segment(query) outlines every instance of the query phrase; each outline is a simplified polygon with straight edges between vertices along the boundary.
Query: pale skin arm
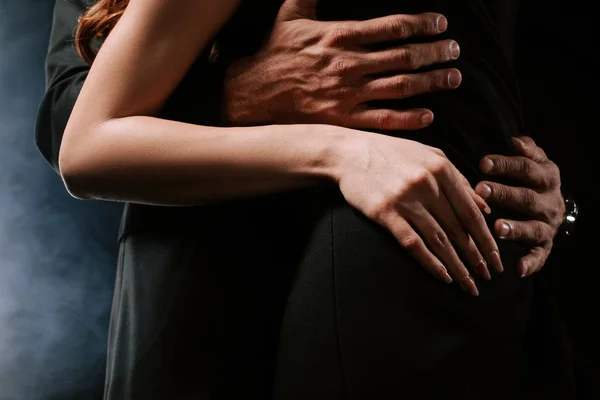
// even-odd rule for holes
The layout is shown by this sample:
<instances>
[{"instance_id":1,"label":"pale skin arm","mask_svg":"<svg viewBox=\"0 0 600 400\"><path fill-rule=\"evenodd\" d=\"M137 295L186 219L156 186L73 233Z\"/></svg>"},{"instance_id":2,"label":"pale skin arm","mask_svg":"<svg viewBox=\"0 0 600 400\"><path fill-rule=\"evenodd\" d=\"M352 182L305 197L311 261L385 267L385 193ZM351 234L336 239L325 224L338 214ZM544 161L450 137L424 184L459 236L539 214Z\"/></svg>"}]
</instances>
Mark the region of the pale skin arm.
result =
<instances>
[{"instance_id":1,"label":"pale skin arm","mask_svg":"<svg viewBox=\"0 0 600 400\"><path fill-rule=\"evenodd\" d=\"M76 197L114 200L161 205L188 205L276 191L321 182L336 183L350 205L387 229L416 260L433 275L447 282L455 280L469 293L478 295L474 281L458 256L455 244L475 271L489 277L486 260L501 271L502 265L496 244L480 211L479 197L440 150L413 141L327 125L299 125L234 128L203 127L159 119L154 117L202 50L233 12L239 1L154 0L131 2L122 18L105 42L88 76L67 125L59 160L61 173L68 190Z\"/></svg>"},{"instance_id":2,"label":"pale skin arm","mask_svg":"<svg viewBox=\"0 0 600 400\"><path fill-rule=\"evenodd\" d=\"M186 205L307 185L329 177L326 162L328 153L339 137L335 130L297 125L281 127L229 128L204 127L153 118L197 56L236 8L238 0L200 2L187 0L174 1L158 0L150 2L133 1L101 49L79 96L66 129L59 161L64 181L69 191L76 197L117 200L162 205ZM189 15L202 15L202 21Z\"/></svg>"}]
</instances>

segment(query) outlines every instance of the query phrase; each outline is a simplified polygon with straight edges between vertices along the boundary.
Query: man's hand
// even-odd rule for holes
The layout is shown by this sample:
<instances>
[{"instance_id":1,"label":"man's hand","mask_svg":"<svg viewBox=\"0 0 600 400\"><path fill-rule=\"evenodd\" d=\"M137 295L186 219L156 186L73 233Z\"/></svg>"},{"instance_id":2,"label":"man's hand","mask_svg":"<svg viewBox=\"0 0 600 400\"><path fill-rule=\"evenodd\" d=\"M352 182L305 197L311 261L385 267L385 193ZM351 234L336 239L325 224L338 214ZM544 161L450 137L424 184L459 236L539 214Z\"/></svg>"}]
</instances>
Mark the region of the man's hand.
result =
<instances>
[{"instance_id":1,"label":"man's hand","mask_svg":"<svg viewBox=\"0 0 600 400\"><path fill-rule=\"evenodd\" d=\"M487 181L481 182L477 185L476 190L489 204L496 204L522 212L532 217L532 221L497 220L494 227L496 235L501 239L521 241L532 245L530 253L519 261L518 270L521 277L528 276L540 270L545 263L552 249L553 241L558 229L564 218L565 210L564 200L560 190L561 183L559 168L547 157L545 153L531 138L525 136L512 139L522 156L510 157L495 155L486 156L481 160L480 167L485 174L495 177L508 177L521 181L524 187L513 187Z\"/></svg>"},{"instance_id":2,"label":"man's hand","mask_svg":"<svg viewBox=\"0 0 600 400\"><path fill-rule=\"evenodd\" d=\"M224 90L224 102L222 113L225 121L234 126L279 123L311 123L328 124L360 129L397 130L411 130L423 128L431 124L434 114L428 109L390 110L370 107L367 102L378 100L401 99L429 92L452 89L459 86L462 78L458 69L442 69L429 72L415 73L421 67L457 59L461 50L454 40L444 40L430 43L396 46L377 51L368 50L372 45L402 40L415 36L427 36L438 35L447 29L447 20L440 14L396 15L364 21L341 21L325 22L316 20L316 0L288 0L282 5L269 39L257 54L235 62L228 70Z\"/></svg>"}]
</instances>

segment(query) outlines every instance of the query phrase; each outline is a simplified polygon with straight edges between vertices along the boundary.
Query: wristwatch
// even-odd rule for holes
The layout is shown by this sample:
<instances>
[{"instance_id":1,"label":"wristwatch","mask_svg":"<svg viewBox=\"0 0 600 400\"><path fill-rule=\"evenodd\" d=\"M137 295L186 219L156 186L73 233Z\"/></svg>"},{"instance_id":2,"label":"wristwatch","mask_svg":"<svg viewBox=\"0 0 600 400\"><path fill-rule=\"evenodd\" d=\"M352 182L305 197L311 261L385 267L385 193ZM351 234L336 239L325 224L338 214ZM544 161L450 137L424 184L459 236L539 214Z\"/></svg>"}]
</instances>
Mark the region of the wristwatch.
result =
<instances>
[{"instance_id":1,"label":"wristwatch","mask_svg":"<svg viewBox=\"0 0 600 400\"><path fill-rule=\"evenodd\" d=\"M562 192L565 203L565 214L564 219L558 230L558 235L564 237L571 236L574 234L575 226L579 210L577 204L574 199L572 195L568 192L563 190Z\"/></svg>"}]
</instances>

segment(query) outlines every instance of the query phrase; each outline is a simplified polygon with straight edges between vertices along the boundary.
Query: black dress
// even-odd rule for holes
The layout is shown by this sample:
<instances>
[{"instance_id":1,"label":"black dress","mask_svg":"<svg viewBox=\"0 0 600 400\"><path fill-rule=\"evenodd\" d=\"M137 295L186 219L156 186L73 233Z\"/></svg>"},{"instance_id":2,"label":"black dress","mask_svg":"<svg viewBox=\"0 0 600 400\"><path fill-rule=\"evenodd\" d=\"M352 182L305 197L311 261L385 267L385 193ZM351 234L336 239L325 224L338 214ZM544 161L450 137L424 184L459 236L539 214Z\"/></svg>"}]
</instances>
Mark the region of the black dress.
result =
<instances>
[{"instance_id":1,"label":"black dress","mask_svg":"<svg viewBox=\"0 0 600 400\"><path fill-rule=\"evenodd\" d=\"M476 279L482 295L474 299L455 286L438 282L413 261L389 233L348 205L336 187L325 185L266 196L191 207L158 207L127 204L121 226L118 272L111 320L105 400L200 399L342 399L435 398L466 399L518 398L527 395L567 399L572 395L569 352L559 322L537 278L519 279L513 265L528 249L516 243L498 243L506 271L489 282ZM320 19L364 19L391 14L436 11L447 15L450 27L442 37L453 37L461 44L461 57L455 64L463 74L463 85L457 90L385 105L391 107L426 106L436 113L433 127L413 134L393 133L442 148L472 184L483 179L476 167L481 156L492 153L515 154L509 137L523 134L520 99L512 68L512 44L518 0L372 0L368 1L320 0ZM281 0L246 1L219 37L220 55L224 63L256 51L271 25ZM161 117L205 124L218 123L215 118L194 119L198 86L205 85L209 66L201 56L163 110ZM506 210L494 208L489 224L498 218L520 218Z\"/></svg>"}]
</instances>

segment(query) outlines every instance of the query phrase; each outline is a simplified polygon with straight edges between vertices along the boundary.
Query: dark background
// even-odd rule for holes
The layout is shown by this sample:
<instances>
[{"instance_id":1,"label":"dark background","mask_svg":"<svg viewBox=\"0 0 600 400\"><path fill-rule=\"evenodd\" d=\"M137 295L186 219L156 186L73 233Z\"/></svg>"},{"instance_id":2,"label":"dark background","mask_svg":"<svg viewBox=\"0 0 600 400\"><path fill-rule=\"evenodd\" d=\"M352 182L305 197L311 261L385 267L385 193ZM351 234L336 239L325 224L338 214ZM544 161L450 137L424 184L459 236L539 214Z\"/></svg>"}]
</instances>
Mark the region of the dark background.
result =
<instances>
[{"instance_id":1,"label":"dark background","mask_svg":"<svg viewBox=\"0 0 600 400\"><path fill-rule=\"evenodd\" d=\"M116 255L116 237L121 205L76 201L67 194L59 178L45 163L34 146L34 126L38 103L44 90L44 59L48 44L53 0L0 0L0 400L93 400L102 398L105 348ZM599 211L595 206L600 199L597 178L599 153L595 145L598 132L598 35L589 2L553 0L529 2L525 8L519 49L519 73L522 77L527 119L533 136L562 170L563 183L575 196L581 209L575 238L556 249L545 270L559 299L578 350L600 367L600 326L597 322L600 293L597 289L600 272L597 253L600 249L595 227L600 221Z\"/></svg>"}]
</instances>

